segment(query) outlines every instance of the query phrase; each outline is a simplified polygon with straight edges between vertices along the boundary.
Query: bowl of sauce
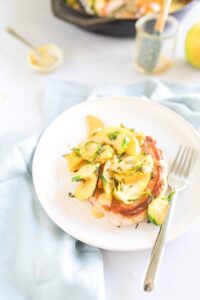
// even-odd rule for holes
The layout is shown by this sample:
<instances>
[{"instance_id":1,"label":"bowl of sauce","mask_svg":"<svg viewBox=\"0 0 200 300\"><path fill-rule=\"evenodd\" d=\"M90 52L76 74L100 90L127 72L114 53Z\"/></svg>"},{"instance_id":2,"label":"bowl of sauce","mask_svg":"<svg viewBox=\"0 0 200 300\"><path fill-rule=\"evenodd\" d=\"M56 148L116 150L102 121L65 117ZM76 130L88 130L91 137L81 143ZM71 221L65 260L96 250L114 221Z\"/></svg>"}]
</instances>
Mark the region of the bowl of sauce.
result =
<instances>
[{"instance_id":1,"label":"bowl of sauce","mask_svg":"<svg viewBox=\"0 0 200 300\"><path fill-rule=\"evenodd\" d=\"M46 72L50 72L54 70L60 66L63 60L63 54L59 47L55 45L51 44L47 44L42 46L37 47L36 51L32 50L28 52L27 59L27 60L29 67L39 72L46 73Z\"/></svg>"}]
</instances>

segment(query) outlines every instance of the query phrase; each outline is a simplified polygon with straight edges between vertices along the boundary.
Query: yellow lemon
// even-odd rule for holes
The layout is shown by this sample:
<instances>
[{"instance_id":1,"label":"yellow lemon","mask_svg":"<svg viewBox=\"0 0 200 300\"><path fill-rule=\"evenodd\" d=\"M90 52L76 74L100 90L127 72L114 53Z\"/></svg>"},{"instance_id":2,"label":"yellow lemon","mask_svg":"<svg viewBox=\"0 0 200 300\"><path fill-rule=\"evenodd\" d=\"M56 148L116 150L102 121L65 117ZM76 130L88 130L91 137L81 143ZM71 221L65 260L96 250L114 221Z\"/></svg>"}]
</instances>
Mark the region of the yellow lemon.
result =
<instances>
[{"instance_id":1,"label":"yellow lemon","mask_svg":"<svg viewBox=\"0 0 200 300\"><path fill-rule=\"evenodd\" d=\"M188 31L185 42L185 47L186 57L189 63L195 67L198 68L200 68L200 22L199 22L192 26L192 28Z\"/></svg>"}]
</instances>

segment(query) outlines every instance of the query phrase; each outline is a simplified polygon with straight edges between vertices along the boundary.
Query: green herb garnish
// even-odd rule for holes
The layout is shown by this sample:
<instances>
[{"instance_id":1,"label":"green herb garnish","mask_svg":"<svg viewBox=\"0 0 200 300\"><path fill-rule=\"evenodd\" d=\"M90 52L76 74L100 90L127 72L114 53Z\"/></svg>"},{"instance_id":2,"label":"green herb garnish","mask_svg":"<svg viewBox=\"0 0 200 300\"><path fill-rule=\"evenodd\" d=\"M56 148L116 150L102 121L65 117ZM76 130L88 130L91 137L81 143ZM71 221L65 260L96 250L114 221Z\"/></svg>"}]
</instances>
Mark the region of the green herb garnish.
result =
<instances>
[{"instance_id":1,"label":"green herb garnish","mask_svg":"<svg viewBox=\"0 0 200 300\"><path fill-rule=\"evenodd\" d=\"M175 191L173 191L169 193L167 197L167 201L170 202L172 199L175 193Z\"/></svg>"},{"instance_id":2,"label":"green herb garnish","mask_svg":"<svg viewBox=\"0 0 200 300\"><path fill-rule=\"evenodd\" d=\"M109 132L108 136L110 140L115 140L120 132L119 131L115 131L110 133Z\"/></svg>"},{"instance_id":3,"label":"green herb garnish","mask_svg":"<svg viewBox=\"0 0 200 300\"><path fill-rule=\"evenodd\" d=\"M138 199L129 199L126 201L131 202L133 202L137 200Z\"/></svg>"},{"instance_id":4,"label":"green herb garnish","mask_svg":"<svg viewBox=\"0 0 200 300\"><path fill-rule=\"evenodd\" d=\"M113 178L113 181L116 188L117 186L120 182L115 178Z\"/></svg>"},{"instance_id":5,"label":"green herb garnish","mask_svg":"<svg viewBox=\"0 0 200 300\"><path fill-rule=\"evenodd\" d=\"M102 150L102 145L100 144L98 144L98 148L94 156L94 160L101 154Z\"/></svg>"},{"instance_id":6,"label":"green herb garnish","mask_svg":"<svg viewBox=\"0 0 200 300\"><path fill-rule=\"evenodd\" d=\"M102 180L103 187L105 187L107 183L107 181L101 172L100 176L101 182Z\"/></svg>"},{"instance_id":7,"label":"green herb garnish","mask_svg":"<svg viewBox=\"0 0 200 300\"><path fill-rule=\"evenodd\" d=\"M125 136L125 137L122 143L122 149L126 149L128 145L130 140L128 136Z\"/></svg>"},{"instance_id":8,"label":"green herb garnish","mask_svg":"<svg viewBox=\"0 0 200 300\"><path fill-rule=\"evenodd\" d=\"M134 171L138 172L142 172L143 171L142 166L138 168Z\"/></svg>"},{"instance_id":9,"label":"green herb garnish","mask_svg":"<svg viewBox=\"0 0 200 300\"><path fill-rule=\"evenodd\" d=\"M80 176L73 176L72 178L72 182L73 181L79 182L78 181L82 180L82 177Z\"/></svg>"},{"instance_id":10,"label":"green herb garnish","mask_svg":"<svg viewBox=\"0 0 200 300\"><path fill-rule=\"evenodd\" d=\"M135 133L135 130L134 129L130 129L131 132L134 133Z\"/></svg>"},{"instance_id":11,"label":"green herb garnish","mask_svg":"<svg viewBox=\"0 0 200 300\"><path fill-rule=\"evenodd\" d=\"M70 192L68 194L69 197L74 198L76 196Z\"/></svg>"},{"instance_id":12,"label":"green herb garnish","mask_svg":"<svg viewBox=\"0 0 200 300\"><path fill-rule=\"evenodd\" d=\"M139 196L150 196L151 194L151 190L148 190L144 192Z\"/></svg>"},{"instance_id":13,"label":"green herb garnish","mask_svg":"<svg viewBox=\"0 0 200 300\"><path fill-rule=\"evenodd\" d=\"M151 195L151 191L149 190L146 191L140 194L140 197L145 195L150 196ZM128 199L128 202L132 202L138 200L136 199ZM133 187L133 185L129 185L131 186L129 188Z\"/></svg>"},{"instance_id":14,"label":"green herb garnish","mask_svg":"<svg viewBox=\"0 0 200 300\"><path fill-rule=\"evenodd\" d=\"M151 223L155 225L158 225L155 219L150 216L148 216L148 223Z\"/></svg>"},{"instance_id":15,"label":"green herb garnish","mask_svg":"<svg viewBox=\"0 0 200 300\"><path fill-rule=\"evenodd\" d=\"M75 152L77 156L81 156L80 149L78 148L72 148L71 150Z\"/></svg>"},{"instance_id":16,"label":"green herb garnish","mask_svg":"<svg viewBox=\"0 0 200 300\"><path fill-rule=\"evenodd\" d=\"M118 162L119 163L122 161L124 154L121 154L117 156Z\"/></svg>"},{"instance_id":17,"label":"green herb garnish","mask_svg":"<svg viewBox=\"0 0 200 300\"><path fill-rule=\"evenodd\" d=\"M138 172L142 172L143 170L143 165L141 164L136 165L133 169L133 171Z\"/></svg>"},{"instance_id":18,"label":"green herb garnish","mask_svg":"<svg viewBox=\"0 0 200 300\"><path fill-rule=\"evenodd\" d=\"M123 192L123 187L120 183L118 186L120 191Z\"/></svg>"}]
</instances>

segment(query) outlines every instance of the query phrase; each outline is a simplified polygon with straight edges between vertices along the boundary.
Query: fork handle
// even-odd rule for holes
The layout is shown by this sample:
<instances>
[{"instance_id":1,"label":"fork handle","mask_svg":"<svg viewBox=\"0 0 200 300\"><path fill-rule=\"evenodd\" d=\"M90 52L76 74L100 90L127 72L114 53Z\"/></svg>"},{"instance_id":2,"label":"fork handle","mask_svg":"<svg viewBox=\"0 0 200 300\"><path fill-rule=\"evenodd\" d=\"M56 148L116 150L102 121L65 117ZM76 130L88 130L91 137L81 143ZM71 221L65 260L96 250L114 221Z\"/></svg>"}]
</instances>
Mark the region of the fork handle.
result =
<instances>
[{"instance_id":1,"label":"fork handle","mask_svg":"<svg viewBox=\"0 0 200 300\"><path fill-rule=\"evenodd\" d=\"M150 292L148 291L152 291L155 285L158 274L160 267L164 251L166 243L166 239L167 233L171 219L172 214L175 200L176 196L176 193L172 199L171 199L166 217L164 222L162 226L161 226L156 240L151 254L147 269L145 273L144 286L144 290Z\"/></svg>"}]
</instances>

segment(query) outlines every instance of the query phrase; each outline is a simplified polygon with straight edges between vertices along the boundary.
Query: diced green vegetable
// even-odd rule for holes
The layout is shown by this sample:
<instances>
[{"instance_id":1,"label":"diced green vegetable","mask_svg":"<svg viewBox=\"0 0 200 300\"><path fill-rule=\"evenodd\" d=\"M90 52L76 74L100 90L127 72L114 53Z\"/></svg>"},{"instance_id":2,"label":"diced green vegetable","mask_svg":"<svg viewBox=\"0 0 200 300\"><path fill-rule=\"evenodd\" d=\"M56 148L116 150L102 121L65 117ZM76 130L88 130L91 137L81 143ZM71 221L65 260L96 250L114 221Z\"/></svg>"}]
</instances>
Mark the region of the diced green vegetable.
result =
<instances>
[{"instance_id":1,"label":"diced green vegetable","mask_svg":"<svg viewBox=\"0 0 200 300\"><path fill-rule=\"evenodd\" d=\"M116 151L118 155L120 155L126 152L127 148L128 148L129 140L128 136L125 133L121 132L117 135L117 136L115 140L112 141L112 144Z\"/></svg>"},{"instance_id":2,"label":"diced green vegetable","mask_svg":"<svg viewBox=\"0 0 200 300\"><path fill-rule=\"evenodd\" d=\"M139 156L132 156L124 157L120 162L114 157L115 160L114 161L112 167L113 170L118 173L126 173L135 172L150 173L152 172L153 164L153 160L151 156L152 155L141 156L143 155Z\"/></svg>"},{"instance_id":3,"label":"diced green vegetable","mask_svg":"<svg viewBox=\"0 0 200 300\"><path fill-rule=\"evenodd\" d=\"M148 214L148 219L149 223L151 223L155 225L160 225L158 224L157 224L156 220L152 217L149 215Z\"/></svg>"},{"instance_id":4,"label":"diced green vegetable","mask_svg":"<svg viewBox=\"0 0 200 300\"><path fill-rule=\"evenodd\" d=\"M101 172L100 177L102 181L103 186L105 189L107 182L103 174Z\"/></svg>"},{"instance_id":5,"label":"diced green vegetable","mask_svg":"<svg viewBox=\"0 0 200 300\"><path fill-rule=\"evenodd\" d=\"M80 153L83 158L88 161L94 161L99 154L100 154L101 148L101 144L100 144L96 142L91 140L91 141L86 142L86 143L81 145L80 148Z\"/></svg>"},{"instance_id":6,"label":"diced green vegetable","mask_svg":"<svg viewBox=\"0 0 200 300\"><path fill-rule=\"evenodd\" d=\"M96 133L93 137L94 140L101 143L106 144L114 146L113 147L119 155L123 153L127 153L129 155L138 155L140 152L140 148L139 143L134 133L132 133L129 129L125 128L109 127L103 129L99 132Z\"/></svg>"},{"instance_id":7,"label":"diced green vegetable","mask_svg":"<svg viewBox=\"0 0 200 300\"><path fill-rule=\"evenodd\" d=\"M111 141L115 140L120 132L119 131L115 131L110 133L109 132L108 136Z\"/></svg>"},{"instance_id":8,"label":"diced green vegetable","mask_svg":"<svg viewBox=\"0 0 200 300\"><path fill-rule=\"evenodd\" d=\"M130 142L130 140L128 136L125 136L123 142L122 143L122 147L121 152L123 153L127 150L129 142Z\"/></svg>"},{"instance_id":9,"label":"diced green vegetable","mask_svg":"<svg viewBox=\"0 0 200 300\"><path fill-rule=\"evenodd\" d=\"M167 201L169 201L170 202L175 194L175 191L173 191L169 193L167 197Z\"/></svg>"},{"instance_id":10,"label":"diced green vegetable","mask_svg":"<svg viewBox=\"0 0 200 300\"><path fill-rule=\"evenodd\" d=\"M72 148L72 152L73 151L78 155L76 156L81 156L80 149L78 148Z\"/></svg>"},{"instance_id":11,"label":"diced green vegetable","mask_svg":"<svg viewBox=\"0 0 200 300\"><path fill-rule=\"evenodd\" d=\"M83 179L81 176L73 176L72 179L72 181L79 181Z\"/></svg>"},{"instance_id":12,"label":"diced green vegetable","mask_svg":"<svg viewBox=\"0 0 200 300\"><path fill-rule=\"evenodd\" d=\"M109 145L103 145L99 154L95 160L95 161L100 163L101 164L105 163L105 162L113 157L114 153L114 149Z\"/></svg>"},{"instance_id":13,"label":"diced green vegetable","mask_svg":"<svg viewBox=\"0 0 200 300\"><path fill-rule=\"evenodd\" d=\"M148 207L148 217L150 222L157 225L162 225L165 219L165 218L169 204L169 201L164 198L160 197L158 198L157 198L150 203Z\"/></svg>"}]
</instances>

